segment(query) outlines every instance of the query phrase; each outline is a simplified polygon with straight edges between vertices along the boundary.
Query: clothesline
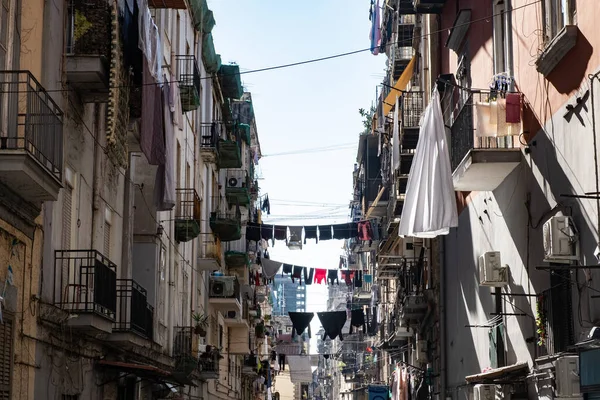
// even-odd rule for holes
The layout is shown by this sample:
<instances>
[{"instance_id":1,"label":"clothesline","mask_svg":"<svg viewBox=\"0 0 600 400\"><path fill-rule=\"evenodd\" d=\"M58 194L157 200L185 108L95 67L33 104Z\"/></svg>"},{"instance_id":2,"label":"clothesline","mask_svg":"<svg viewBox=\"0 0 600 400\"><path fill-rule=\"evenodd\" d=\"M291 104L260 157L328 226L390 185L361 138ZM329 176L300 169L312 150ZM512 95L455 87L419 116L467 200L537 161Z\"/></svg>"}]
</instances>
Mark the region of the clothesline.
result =
<instances>
[{"instance_id":1,"label":"clothesline","mask_svg":"<svg viewBox=\"0 0 600 400\"><path fill-rule=\"evenodd\" d=\"M340 284L340 272L343 281L348 285L354 284L355 287L362 287L363 283L372 283L373 279L372 274L363 274L363 270L335 269L312 268L280 262L268 259L262 259L261 263L263 275L266 279L273 279L277 273L281 270L282 276L289 275L294 283L297 278L301 286L303 281L307 285L328 283L329 285Z\"/></svg>"}]
</instances>

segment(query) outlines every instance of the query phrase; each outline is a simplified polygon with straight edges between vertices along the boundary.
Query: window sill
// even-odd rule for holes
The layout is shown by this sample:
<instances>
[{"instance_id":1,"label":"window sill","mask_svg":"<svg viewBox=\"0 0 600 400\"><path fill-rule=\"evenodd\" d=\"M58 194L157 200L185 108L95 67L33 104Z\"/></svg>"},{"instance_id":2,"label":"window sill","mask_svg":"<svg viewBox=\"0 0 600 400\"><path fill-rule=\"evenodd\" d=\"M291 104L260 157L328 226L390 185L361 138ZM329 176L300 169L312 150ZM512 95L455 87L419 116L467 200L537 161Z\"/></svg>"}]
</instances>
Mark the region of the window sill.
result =
<instances>
[{"instance_id":1,"label":"window sill","mask_svg":"<svg viewBox=\"0 0 600 400\"><path fill-rule=\"evenodd\" d=\"M547 77L563 58L575 45L577 40L578 28L574 25L567 25L548 43L536 61L536 68L538 72Z\"/></svg>"}]
</instances>

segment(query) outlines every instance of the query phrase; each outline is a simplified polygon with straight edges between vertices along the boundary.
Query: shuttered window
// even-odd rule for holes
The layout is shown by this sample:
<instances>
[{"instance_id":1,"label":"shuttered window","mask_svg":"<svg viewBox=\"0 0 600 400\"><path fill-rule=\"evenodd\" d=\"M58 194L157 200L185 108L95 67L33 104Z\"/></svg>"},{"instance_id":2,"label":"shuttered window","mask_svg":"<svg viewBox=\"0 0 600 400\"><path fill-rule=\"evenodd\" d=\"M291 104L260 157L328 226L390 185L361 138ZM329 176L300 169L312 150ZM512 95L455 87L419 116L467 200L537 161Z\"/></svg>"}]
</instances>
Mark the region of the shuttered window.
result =
<instances>
[{"instance_id":1,"label":"shuttered window","mask_svg":"<svg viewBox=\"0 0 600 400\"><path fill-rule=\"evenodd\" d=\"M110 258L111 240L111 225L107 222L105 222L104 235L104 255L109 258Z\"/></svg>"},{"instance_id":2,"label":"shuttered window","mask_svg":"<svg viewBox=\"0 0 600 400\"><path fill-rule=\"evenodd\" d=\"M69 186L67 184L63 191L63 207L62 236L62 250L68 250L71 248L72 222L72 199L73 189Z\"/></svg>"},{"instance_id":3,"label":"shuttered window","mask_svg":"<svg viewBox=\"0 0 600 400\"><path fill-rule=\"evenodd\" d=\"M10 391L12 368L13 363L12 361L14 344L13 341L13 317L5 313L3 316L3 322L0 326L0 400L9 400L11 397L11 389Z\"/></svg>"}]
</instances>

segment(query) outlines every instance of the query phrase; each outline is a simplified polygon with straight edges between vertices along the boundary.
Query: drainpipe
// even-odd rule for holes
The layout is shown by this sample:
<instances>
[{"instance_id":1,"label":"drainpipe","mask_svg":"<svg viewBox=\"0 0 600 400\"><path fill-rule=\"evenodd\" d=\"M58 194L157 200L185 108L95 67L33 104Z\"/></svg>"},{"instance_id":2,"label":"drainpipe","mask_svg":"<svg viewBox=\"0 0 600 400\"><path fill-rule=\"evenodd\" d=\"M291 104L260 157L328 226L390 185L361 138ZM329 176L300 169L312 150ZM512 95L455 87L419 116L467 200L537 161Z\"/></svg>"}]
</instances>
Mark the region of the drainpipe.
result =
<instances>
[{"instance_id":1,"label":"drainpipe","mask_svg":"<svg viewBox=\"0 0 600 400\"><path fill-rule=\"evenodd\" d=\"M100 198L99 194L100 190L100 179L99 174L102 170L101 166L100 137L99 131L100 131L99 104L93 104L94 128L94 154L92 191L92 210L91 233L91 248L94 249L99 250L96 232L97 226L96 218L99 218L98 211L100 208Z\"/></svg>"},{"instance_id":2,"label":"drainpipe","mask_svg":"<svg viewBox=\"0 0 600 400\"><path fill-rule=\"evenodd\" d=\"M599 169L598 154L597 138L596 125L596 114L594 90L594 82L597 78L600 82L600 72L596 72L598 73L589 76L591 83L590 87L591 97L592 121L592 129L593 139L594 153L595 175L595 184L596 194L600 193ZM600 198L596 198L597 225L596 227L599 236L598 241L600 246Z\"/></svg>"},{"instance_id":3,"label":"drainpipe","mask_svg":"<svg viewBox=\"0 0 600 400\"><path fill-rule=\"evenodd\" d=\"M440 362L441 366L440 377L440 382L441 400L445 400L446 396L447 383L446 374L447 369L446 362L446 324L445 291L446 283L445 264L444 260L445 256L445 242L443 237L438 239L439 263L440 276L440 293L439 297L440 319Z\"/></svg>"},{"instance_id":4,"label":"drainpipe","mask_svg":"<svg viewBox=\"0 0 600 400\"><path fill-rule=\"evenodd\" d=\"M506 71L509 76L514 78L513 51L513 45L512 22L512 0L505 0L504 25L505 23L505 59ZM509 91L514 91L514 79L511 79L509 89Z\"/></svg>"}]
</instances>

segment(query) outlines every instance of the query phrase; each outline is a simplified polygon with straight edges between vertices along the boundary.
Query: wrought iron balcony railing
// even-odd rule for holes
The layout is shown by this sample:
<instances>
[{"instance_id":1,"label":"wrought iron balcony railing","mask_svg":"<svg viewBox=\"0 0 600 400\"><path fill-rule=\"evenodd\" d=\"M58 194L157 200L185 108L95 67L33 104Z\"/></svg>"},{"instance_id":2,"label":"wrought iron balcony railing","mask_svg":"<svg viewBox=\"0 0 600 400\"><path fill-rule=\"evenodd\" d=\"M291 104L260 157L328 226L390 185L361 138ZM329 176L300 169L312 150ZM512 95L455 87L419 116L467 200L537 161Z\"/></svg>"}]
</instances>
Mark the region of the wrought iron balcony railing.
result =
<instances>
[{"instance_id":1,"label":"wrought iron balcony railing","mask_svg":"<svg viewBox=\"0 0 600 400\"><path fill-rule=\"evenodd\" d=\"M118 279L116 288L117 298L117 317L113 331L131 331L151 340L153 337L153 317L154 309L147 301L147 291L135 281L131 279Z\"/></svg>"}]
</instances>

